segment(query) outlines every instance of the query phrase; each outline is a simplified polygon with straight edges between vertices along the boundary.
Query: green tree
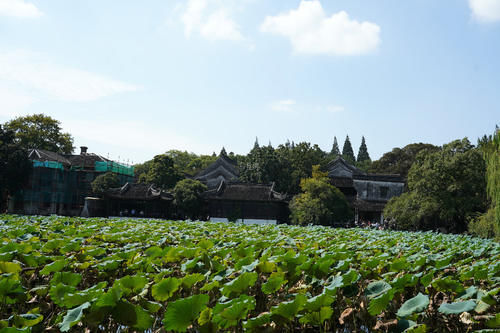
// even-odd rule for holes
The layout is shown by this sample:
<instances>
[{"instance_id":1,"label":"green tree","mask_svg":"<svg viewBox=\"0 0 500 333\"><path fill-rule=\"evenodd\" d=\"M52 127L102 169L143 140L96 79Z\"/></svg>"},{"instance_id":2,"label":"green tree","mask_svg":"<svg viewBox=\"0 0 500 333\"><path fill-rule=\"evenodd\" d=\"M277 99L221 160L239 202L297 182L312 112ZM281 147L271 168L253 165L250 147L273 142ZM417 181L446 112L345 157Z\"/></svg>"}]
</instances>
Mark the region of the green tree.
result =
<instances>
[{"instance_id":1,"label":"green tree","mask_svg":"<svg viewBox=\"0 0 500 333\"><path fill-rule=\"evenodd\" d=\"M356 161L351 143L348 135L347 135L343 146L342 153L342 158L348 163L352 165L354 165Z\"/></svg>"},{"instance_id":2,"label":"green tree","mask_svg":"<svg viewBox=\"0 0 500 333\"><path fill-rule=\"evenodd\" d=\"M115 173L109 172L104 173L104 174L97 176L91 184L92 189L93 193L97 196L102 197L107 190L111 188L116 188L120 186L120 182L118 177Z\"/></svg>"},{"instance_id":3,"label":"green tree","mask_svg":"<svg viewBox=\"0 0 500 333\"><path fill-rule=\"evenodd\" d=\"M340 151L336 136L334 136L334 139L332 147L330 154L330 156L333 160L334 159L342 154L339 153L341 152Z\"/></svg>"},{"instance_id":4,"label":"green tree","mask_svg":"<svg viewBox=\"0 0 500 333\"><path fill-rule=\"evenodd\" d=\"M15 133L15 140L22 148L31 149L37 148L64 154L68 154L72 153L74 149L72 136L68 133L63 133L59 121L43 114L35 114L16 118L6 123L5 122L5 127Z\"/></svg>"},{"instance_id":5,"label":"green tree","mask_svg":"<svg viewBox=\"0 0 500 333\"><path fill-rule=\"evenodd\" d=\"M401 175L403 178L407 179L408 172L416 159L417 154L425 149L431 152L439 151L439 147L430 144L418 143L413 143L401 148L395 148L390 152L386 153L378 160L372 162L368 170L370 172L374 173L397 174Z\"/></svg>"},{"instance_id":6,"label":"green tree","mask_svg":"<svg viewBox=\"0 0 500 333\"><path fill-rule=\"evenodd\" d=\"M144 181L148 183L152 183L156 186L163 189L169 189L173 188L178 181L183 178L182 176L174 166L174 162L172 158L164 154L155 156L145 177L144 176Z\"/></svg>"},{"instance_id":7,"label":"green tree","mask_svg":"<svg viewBox=\"0 0 500 333\"><path fill-rule=\"evenodd\" d=\"M425 150L418 154L408 174L408 192L399 197L392 198L384 210L384 215L389 218L394 219L398 228L410 230L428 230L442 227L454 232L462 232L466 230L468 221L475 213L484 211L486 199L485 192L486 185L485 180L485 164L480 151L476 148L466 139L457 140L445 145L437 151L433 152Z\"/></svg>"},{"instance_id":8,"label":"green tree","mask_svg":"<svg viewBox=\"0 0 500 333\"><path fill-rule=\"evenodd\" d=\"M358 151L356 166L361 169L365 171L367 171L369 168L372 162L370 157L368 151L365 140L365 138L363 135L361 144Z\"/></svg>"},{"instance_id":9,"label":"green tree","mask_svg":"<svg viewBox=\"0 0 500 333\"><path fill-rule=\"evenodd\" d=\"M290 204L291 216L291 220L293 224L305 225L309 224L324 225L333 225L334 222L346 222L350 220L353 215L350 207L342 192L329 183L326 173L319 171L319 165L315 165L313 169L311 178L303 179L300 185L303 192L295 196Z\"/></svg>"},{"instance_id":10,"label":"green tree","mask_svg":"<svg viewBox=\"0 0 500 333\"><path fill-rule=\"evenodd\" d=\"M312 145L307 142L302 142L297 144L293 143L290 145L280 145L276 150L281 167L279 181L275 179L277 183L279 191L291 194L296 194L300 192L300 183L301 179L311 177L313 165L319 165L322 167L326 166L329 160L326 153L320 149L318 145Z\"/></svg>"},{"instance_id":11,"label":"green tree","mask_svg":"<svg viewBox=\"0 0 500 333\"><path fill-rule=\"evenodd\" d=\"M6 207L7 200L9 196L14 194L21 189L29 177L32 169L32 162L27 157L26 151L19 146L15 139L15 134L13 131L3 128L0 124L0 213L3 213Z\"/></svg>"},{"instance_id":12,"label":"green tree","mask_svg":"<svg viewBox=\"0 0 500 333\"><path fill-rule=\"evenodd\" d=\"M494 135L486 136L486 135L480 140L478 140L478 145L483 153L486 164L486 171L487 193L489 199L491 203L488 211L484 214L478 216L469 224L469 231L474 234L481 237L490 238L494 237L500 240L500 130L497 125Z\"/></svg>"},{"instance_id":13,"label":"green tree","mask_svg":"<svg viewBox=\"0 0 500 333\"><path fill-rule=\"evenodd\" d=\"M190 217L191 219L195 219L199 218L202 211L203 206L203 202L202 193L206 191L207 189L206 185L205 185L199 181L191 179L185 179L178 182L174 188L173 192L175 205L185 214L183 215Z\"/></svg>"}]
</instances>

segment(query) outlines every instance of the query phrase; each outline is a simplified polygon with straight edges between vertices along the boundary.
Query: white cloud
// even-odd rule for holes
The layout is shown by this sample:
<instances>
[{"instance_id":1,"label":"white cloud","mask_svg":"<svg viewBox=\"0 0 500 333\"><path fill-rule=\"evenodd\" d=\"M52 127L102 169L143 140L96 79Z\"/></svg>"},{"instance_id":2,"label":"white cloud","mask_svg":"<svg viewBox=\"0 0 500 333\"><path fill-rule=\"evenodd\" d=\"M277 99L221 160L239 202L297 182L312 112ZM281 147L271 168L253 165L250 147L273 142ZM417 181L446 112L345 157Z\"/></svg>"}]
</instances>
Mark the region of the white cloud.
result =
<instances>
[{"instance_id":1,"label":"white cloud","mask_svg":"<svg viewBox=\"0 0 500 333\"><path fill-rule=\"evenodd\" d=\"M10 16L20 18L36 18L42 16L43 14L34 4L26 2L22 0L0 0L0 16Z\"/></svg>"},{"instance_id":2,"label":"white cloud","mask_svg":"<svg viewBox=\"0 0 500 333\"><path fill-rule=\"evenodd\" d=\"M271 105L271 109L275 111L285 112L289 112L293 111L293 107L296 103L295 100L289 99L287 100L283 100L275 102Z\"/></svg>"},{"instance_id":3,"label":"white cloud","mask_svg":"<svg viewBox=\"0 0 500 333\"><path fill-rule=\"evenodd\" d=\"M491 22L500 21L500 0L469 0L469 5L472 11L474 17L478 20L482 22Z\"/></svg>"},{"instance_id":4,"label":"white cloud","mask_svg":"<svg viewBox=\"0 0 500 333\"><path fill-rule=\"evenodd\" d=\"M344 111L346 109L342 106L338 105L331 105L326 107L326 110L332 113L335 113Z\"/></svg>"},{"instance_id":5,"label":"white cloud","mask_svg":"<svg viewBox=\"0 0 500 333\"><path fill-rule=\"evenodd\" d=\"M235 41L244 40L244 38L237 23L230 17L229 9L219 2L214 6L212 0L209 4L209 0L188 0L185 11L181 16L181 20L183 23L186 37L190 37L193 32L198 32L200 35L209 40L228 40Z\"/></svg>"},{"instance_id":6,"label":"white cloud","mask_svg":"<svg viewBox=\"0 0 500 333\"><path fill-rule=\"evenodd\" d=\"M376 24L369 22L359 22L350 18L346 11L341 11L328 17L324 11L320 2L316 1L302 1L297 9L274 16L270 16L266 17L260 28L262 32L271 33L288 37L295 52L309 54L348 55L354 55L363 54L375 50L380 43L380 27Z\"/></svg>"},{"instance_id":7,"label":"white cloud","mask_svg":"<svg viewBox=\"0 0 500 333\"><path fill-rule=\"evenodd\" d=\"M21 86L28 90L33 90L45 94L49 97L58 100L84 102L96 100L103 97L119 93L135 91L139 89L139 87L97 74L81 70L55 64L48 61L42 60L40 56L29 52L18 51L5 54L0 54L0 81Z\"/></svg>"},{"instance_id":8,"label":"white cloud","mask_svg":"<svg viewBox=\"0 0 500 333\"><path fill-rule=\"evenodd\" d=\"M236 41L244 39L241 33L240 33L238 25L229 17L225 10L220 9L209 16L205 24L201 28L200 32L202 36L209 40L231 40Z\"/></svg>"}]
</instances>

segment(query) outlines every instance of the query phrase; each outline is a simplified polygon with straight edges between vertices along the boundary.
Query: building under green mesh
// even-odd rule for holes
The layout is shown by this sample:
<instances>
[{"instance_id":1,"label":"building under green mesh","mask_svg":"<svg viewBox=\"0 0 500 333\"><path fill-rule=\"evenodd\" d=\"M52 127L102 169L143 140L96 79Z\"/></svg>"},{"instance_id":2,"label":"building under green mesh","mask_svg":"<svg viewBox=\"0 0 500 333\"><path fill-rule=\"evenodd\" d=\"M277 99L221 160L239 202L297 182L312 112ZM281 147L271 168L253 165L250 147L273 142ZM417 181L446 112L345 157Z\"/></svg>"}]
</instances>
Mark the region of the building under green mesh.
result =
<instances>
[{"instance_id":1,"label":"building under green mesh","mask_svg":"<svg viewBox=\"0 0 500 333\"><path fill-rule=\"evenodd\" d=\"M29 157L33 162L33 171L23 189L15 195L9 207L10 211L18 213L44 215L48 214L71 215L79 215L84 205L84 198L92 195L91 183L98 176L109 171L117 174L121 185L134 180L134 168L107 159L101 156L87 152L86 148L82 146L82 152L78 155L63 155L43 150L35 149L29 151Z\"/></svg>"}]
</instances>

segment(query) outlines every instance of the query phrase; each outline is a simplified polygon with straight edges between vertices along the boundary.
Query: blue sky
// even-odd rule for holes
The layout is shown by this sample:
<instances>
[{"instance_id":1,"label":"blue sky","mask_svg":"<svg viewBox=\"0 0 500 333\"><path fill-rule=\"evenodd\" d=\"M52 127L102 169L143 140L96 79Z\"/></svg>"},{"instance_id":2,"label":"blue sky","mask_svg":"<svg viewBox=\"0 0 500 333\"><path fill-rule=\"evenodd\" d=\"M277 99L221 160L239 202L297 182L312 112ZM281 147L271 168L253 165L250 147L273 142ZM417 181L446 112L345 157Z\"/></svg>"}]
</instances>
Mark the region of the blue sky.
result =
<instances>
[{"instance_id":1,"label":"blue sky","mask_svg":"<svg viewBox=\"0 0 500 333\"><path fill-rule=\"evenodd\" d=\"M500 0L477 0L361 1L355 0L289 1L241 0L130 1L0 0L0 123L24 114L44 113L61 121L64 130L73 134L76 146L87 145L90 151L124 161L141 162L170 149L179 149L208 154L221 149L246 154L258 136L260 143L277 145L288 140L313 142L329 152L335 135L341 146L348 133L356 151L364 134L372 160L393 149L414 142L426 142L438 145L467 136L475 143L477 137L492 133L496 122L500 124Z\"/></svg>"}]
</instances>

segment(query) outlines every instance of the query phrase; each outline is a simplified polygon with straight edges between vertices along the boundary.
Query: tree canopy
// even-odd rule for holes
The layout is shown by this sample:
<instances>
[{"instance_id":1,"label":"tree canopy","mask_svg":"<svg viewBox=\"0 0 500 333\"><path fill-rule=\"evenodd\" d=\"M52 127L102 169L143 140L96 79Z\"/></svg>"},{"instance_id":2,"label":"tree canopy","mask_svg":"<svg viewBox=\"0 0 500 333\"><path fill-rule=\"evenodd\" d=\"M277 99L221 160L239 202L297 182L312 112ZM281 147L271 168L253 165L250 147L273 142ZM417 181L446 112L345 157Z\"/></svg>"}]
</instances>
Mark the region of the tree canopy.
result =
<instances>
[{"instance_id":1,"label":"tree canopy","mask_svg":"<svg viewBox=\"0 0 500 333\"><path fill-rule=\"evenodd\" d=\"M400 196L391 199L384 210L384 215L395 220L400 229L427 230L443 227L450 231L461 232L466 231L468 219L477 212L483 212L485 208L485 190L486 186L485 177L485 164L480 151L476 148L466 139L452 141L436 151L424 149L417 155L408 175L408 185L409 191Z\"/></svg>"},{"instance_id":2,"label":"tree canopy","mask_svg":"<svg viewBox=\"0 0 500 333\"><path fill-rule=\"evenodd\" d=\"M333 159L341 155L338 143L336 136L334 136L334 139L332 147L330 154Z\"/></svg>"},{"instance_id":3,"label":"tree canopy","mask_svg":"<svg viewBox=\"0 0 500 333\"><path fill-rule=\"evenodd\" d=\"M118 177L115 173L109 172L104 173L104 174L97 176L91 184L92 190L95 195L99 196L103 196L106 191L111 188L116 188L120 186L120 182Z\"/></svg>"},{"instance_id":4,"label":"tree canopy","mask_svg":"<svg viewBox=\"0 0 500 333\"><path fill-rule=\"evenodd\" d=\"M419 143L413 143L401 148L395 148L391 151L386 153L378 160L372 162L368 171L373 173L392 174L398 174L407 179L408 172L416 159L418 153L423 150L427 150L431 152L439 150L440 148L431 144Z\"/></svg>"},{"instance_id":5,"label":"tree canopy","mask_svg":"<svg viewBox=\"0 0 500 333\"><path fill-rule=\"evenodd\" d=\"M202 193L208 189L204 184L199 181L191 179L184 179L177 183L173 190L174 198L174 203L183 214L193 219L199 218L203 204L201 196Z\"/></svg>"},{"instance_id":6,"label":"tree canopy","mask_svg":"<svg viewBox=\"0 0 500 333\"><path fill-rule=\"evenodd\" d=\"M15 140L22 148L31 149L37 148L64 154L68 154L72 153L74 149L72 136L68 133L63 133L59 121L43 114L35 114L27 116L19 117L5 123L5 127L15 133Z\"/></svg>"},{"instance_id":7,"label":"tree canopy","mask_svg":"<svg viewBox=\"0 0 500 333\"><path fill-rule=\"evenodd\" d=\"M314 224L321 225L332 225L336 222L346 222L350 220L353 215L348 203L343 193L338 189L329 183L326 173L320 171L318 164L313 169L311 178L303 179L300 184L301 189L303 193L296 195L290 204L291 216L292 223L302 225Z\"/></svg>"},{"instance_id":8,"label":"tree canopy","mask_svg":"<svg viewBox=\"0 0 500 333\"><path fill-rule=\"evenodd\" d=\"M25 150L15 141L15 134L13 131L4 128L0 124L0 213L4 212L7 197L13 194L22 188L22 187L29 177L32 167L32 162L28 159Z\"/></svg>"},{"instance_id":9,"label":"tree canopy","mask_svg":"<svg viewBox=\"0 0 500 333\"><path fill-rule=\"evenodd\" d=\"M154 184L156 186L163 189L170 189L174 187L177 182L183 178L182 174L179 173L178 169L175 168L174 163L174 159L165 154L155 156L151 163L148 171L143 178L145 182Z\"/></svg>"},{"instance_id":10,"label":"tree canopy","mask_svg":"<svg viewBox=\"0 0 500 333\"><path fill-rule=\"evenodd\" d=\"M352 165L354 165L356 161L351 143L348 134L345 139L342 151L342 158L347 162Z\"/></svg>"}]
</instances>

